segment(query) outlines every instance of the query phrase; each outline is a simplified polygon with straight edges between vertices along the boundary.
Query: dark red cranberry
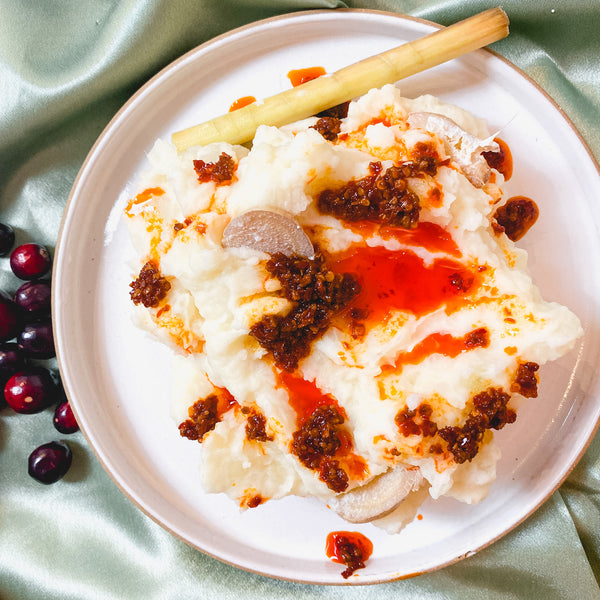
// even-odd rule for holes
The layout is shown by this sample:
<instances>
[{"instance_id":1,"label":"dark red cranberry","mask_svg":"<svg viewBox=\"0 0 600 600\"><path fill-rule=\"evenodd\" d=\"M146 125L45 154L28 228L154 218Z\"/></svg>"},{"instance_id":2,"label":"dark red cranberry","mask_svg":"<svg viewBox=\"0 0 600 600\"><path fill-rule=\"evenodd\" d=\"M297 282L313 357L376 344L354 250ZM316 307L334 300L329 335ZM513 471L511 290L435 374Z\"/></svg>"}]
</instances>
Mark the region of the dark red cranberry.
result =
<instances>
[{"instance_id":1,"label":"dark red cranberry","mask_svg":"<svg viewBox=\"0 0 600 600\"><path fill-rule=\"evenodd\" d=\"M63 477L70 468L72 460L72 453L69 446L65 442L53 441L52 442L44 444L35 449L30 455L28 461L28 472L30 476L39 482L45 484L50 484L54 483Z\"/></svg>"},{"instance_id":2,"label":"dark red cranberry","mask_svg":"<svg viewBox=\"0 0 600 600\"><path fill-rule=\"evenodd\" d=\"M55 411L53 421L54 427L60 432L64 434L70 434L79 430L79 426L76 420L70 405L68 401L65 401L58 405Z\"/></svg>"},{"instance_id":3,"label":"dark red cranberry","mask_svg":"<svg viewBox=\"0 0 600 600\"><path fill-rule=\"evenodd\" d=\"M45 280L40 280L36 281L29 281L20 286L15 293L14 300L17 305L25 314L32 315L38 315L49 314L51 302L51 289L50 282Z\"/></svg>"},{"instance_id":4,"label":"dark red cranberry","mask_svg":"<svg viewBox=\"0 0 600 600\"><path fill-rule=\"evenodd\" d=\"M21 325L21 315L18 306L12 301L8 295L3 292L0 292L0 341L6 341L15 337L19 330Z\"/></svg>"},{"instance_id":5,"label":"dark red cranberry","mask_svg":"<svg viewBox=\"0 0 600 600\"><path fill-rule=\"evenodd\" d=\"M0 408L7 405L3 391L6 384L12 375L21 370L25 367L25 359L17 344L13 342L5 342L0 345Z\"/></svg>"},{"instance_id":6,"label":"dark red cranberry","mask_svg":"<svg viewBox=\"0 0 600 600\"><path fill-rule=\"evenodd\" d=\"M4 388L4 396L9 405L18 413L30 414L39 412L52 404L56 396L56 386L48 370L42 367L33 367L19 372L10 377Z\"/></svg>"},{"instance_id":7,"label":"dark red cranberry","mask_svg":"<svg viewBox=\"0 0 600 600\"><path fill-rule=\"evenodd\" d=\"M25 367L25 357L15 342L5 342L0 345L0 372L10 376L21 370Z\"/></svg>"},{"instance_id":8,"label":"dark red cranberry","mask_svg":"<svg viewBox=\"0 0 600 600\"><path fill-rule=\"evenodd\" d=\"M17 343L22 352L28 357L40 359L47 359L56 356L54 342L51 319L48 318L27 324L19 333L17 337Z\"/></svg>"},{"instance_id":9,"label":"dark red cranberry","mask_svg":"<svg viewBox=\"0 0 600 600\"><path fill-rule=\"evenodd\" d=\"M46 274L49 270L51 266L51 262L50 255L46 247L33 243L28 243L17 247L12 251L10 258L10 265L14 274L21 279L26 280L30 280L38 278Z\"/></svg>"},{"instance_id":10,"label":"dark red cranberry","mask_svg":"<svg viewBox=\"0 0 600 600\"><path fill-rule=\"evenodd\" d=\"M13 246L15 241L15 233L12 227L6 224L0 223L0 256L5 256L9 253Z\"/></svg>"}]
</instances>

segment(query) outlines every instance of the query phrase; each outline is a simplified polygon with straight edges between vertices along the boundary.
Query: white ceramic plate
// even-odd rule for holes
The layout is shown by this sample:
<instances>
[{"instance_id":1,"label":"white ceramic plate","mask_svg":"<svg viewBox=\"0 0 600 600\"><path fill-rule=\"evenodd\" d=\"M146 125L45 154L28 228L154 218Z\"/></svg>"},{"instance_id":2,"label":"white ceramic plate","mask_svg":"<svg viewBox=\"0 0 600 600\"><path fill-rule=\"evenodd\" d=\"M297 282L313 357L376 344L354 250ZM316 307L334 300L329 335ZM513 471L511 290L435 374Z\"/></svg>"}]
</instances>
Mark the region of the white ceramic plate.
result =
<instances>
[{"instance_id":1,"label":"white ceramic plate","mask_svg":"<svg viewBox=\"0 0 600 600\"><path fill-rule=\"evenodd\" d=\"M374 583L432 570L472 554L504 534L534 511L566 477L592 437L599 420L597 365L599 361L600 235L600 180L597 166L576 131L547 96L518 70L490 52L480 51L407 80L399 86L407 97L430 92L486 118L512 148L515 174L507 186L508 195L523 194L539 202L541 218L525 239L531 269L545 297L568 305L582 319L586 336L568 356L541 371L540 398L527 401L516 423L497 434L504 454L489 499L473 507L448 499L426 503L420 513L424 516L393 537L369 525L351 526L310 499L292 498L271 502L242 514L226 496L204 494L198 485L198 446L181 438L169 415L169 352L131 325L128 287L133 250L120 217L123 199L131 197L136 176L145 166L145 155L155 139L224 112L240 96L264 97L289 87L288 70L319 65L330 71L433 31L432 24L391 14L360 11L318 11L290 15L241 28L197 48L159 73L123 107L95 144L79 174L66 210L54 268L54 323L62 377L80 423L95 453L115 482L134 503L172 533L206 553L237 566L270 576L315 583L343 583L340 566L325 558L325 540L329 531L350 529L365 533L374 544L373 557L346 583Z\"/></svg>"}]
</instances>

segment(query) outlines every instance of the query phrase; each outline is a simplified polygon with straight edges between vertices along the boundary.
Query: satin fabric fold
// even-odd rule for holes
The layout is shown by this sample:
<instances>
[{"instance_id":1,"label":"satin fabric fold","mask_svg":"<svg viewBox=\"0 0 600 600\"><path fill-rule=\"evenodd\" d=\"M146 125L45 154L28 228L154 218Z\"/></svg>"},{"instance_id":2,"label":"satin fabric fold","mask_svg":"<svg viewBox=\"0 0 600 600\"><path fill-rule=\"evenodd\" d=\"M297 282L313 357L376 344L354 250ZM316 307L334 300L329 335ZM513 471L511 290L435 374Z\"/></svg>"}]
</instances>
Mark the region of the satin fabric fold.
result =
<instances>
[{"instance_id":1,"label":"satin fabric fold","mask_svg":"<svg viewBox=\"0 0 600 600\"><path fill-rule=\"evenodd\" d=\"M53 429L50 409L36 415L17 415L7 408L0 409L0 599L171 599L192 598L241 599L313 598L498 599L596 599L600 597L600 439L596 438L565 484L526 522L478 554L437 572L404 581L359 588L310 586L280 581L246 573L208 557L171 536L132 505L109 478L80 433L67 437L74 450L73 466L61 484L43 487L28 477L26 462L31 449L49 440L64 438ZM448 24L497 4L482 0L441 1L421 0L317 1L235 0L58 0L40 4L23 0L0 0L0 221L14 225L18 243L35 240L54 248L62 212L77 172L98 135L129 96L161 68L194 46L233 28L266 17L303 9L351 7L393 11ZM596 155L600 157L600 45L596 42L600 23L600 4L596 1L507 0L502 3L511 20L511 36L492 47L520 67L553 97L577 127ZM16 286L5 259L0 259L0 288L13 292Z\"/></svg>"}]
</instances>

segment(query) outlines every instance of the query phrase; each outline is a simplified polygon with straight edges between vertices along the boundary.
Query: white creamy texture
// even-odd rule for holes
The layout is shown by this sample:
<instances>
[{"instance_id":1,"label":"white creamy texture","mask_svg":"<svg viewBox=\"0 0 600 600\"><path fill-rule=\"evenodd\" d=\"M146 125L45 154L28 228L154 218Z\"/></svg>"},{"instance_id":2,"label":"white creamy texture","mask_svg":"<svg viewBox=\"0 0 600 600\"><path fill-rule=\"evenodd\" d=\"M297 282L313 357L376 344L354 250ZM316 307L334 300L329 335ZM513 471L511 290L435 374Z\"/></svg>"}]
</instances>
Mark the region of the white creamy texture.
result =
<instances>
[{"instance_id":1,"label":"white creamy texture","mask_svg":"<svg viewBox=\"0 0 600 600\"><path fill-rule=\"evenodd\" d=\"M228 411L203 440L202 481L207 491L224 492L245 506L253 495L266 500L292 494L331 498L335 493L289 450L298 424L285 387L279 383L271 357L248 332L265 314L286 314L293 305L278 293L279 283L266 272L267 255L248 248L222 248L221 235L230 219L251 209L277 210L293 216L325 251L335 254L364 243L362 234L316 208L318 193L368 175L370 162L380 161L384 169L405 158L419 143L427 142L445 159L444 141L430 132L406 127L409 112L430 112L447 116L468 132L482 139L490 136L484 121L428 95L409 101L393 86L385 86L353 102L341 126L342 140L331 144L312 128L315 118L282 128L260 126L250 152L245 148L222 143L178 153L169 143L158 141L149 155L151 169L142 179L139 190L161 188L159 192L127 207L126 218L141 265L150 259L160 263L160 271L173 285L158 308L136 308L140 324L174 347L175 381L172 412L176 425L188 419L188 407L211 394L215 387L227 389L241 407L255 407L266 416L268 441L248 440L245 433L247 417L238 409ZM435 178L410 178L409 185L422 201L419 222L435 223L449 233L461 252L460 263L487 266L472 303L448 312L442 307L420 316L407 311L395 311L360 338L332 326L312 346L311 354L299 362L298 374L335 399L346 415L354 452L366 462L366 478L349 476L349 490L401 462L419 467L427 483L394 512L374 523L394 532L414 516L426 489L434 499L445 494L471 504L484 498L495 475L499 452L488 433L476 458L461 465L423 452L423 436L401 434L394 418L401 409L416 410L423 402L431 406L438 428L464 425L474 395L492 387L509 391L519 363L531 361L541 364L566 354L582 331L578 320L567 308L542 300L526 271L527 255L503 234L495 235L489 222L502 198L502 176L495 172L495 182L476 189L452 162L438 168ZM487 328L490 344L451 356L431 352L419 362L393 366L398 357L409 353L428 337L440 334L461 338L477 328ZM232 184L198 183L192 160L217 161L222 151L234 158L237 168ZM413 251L428 266L446 254L375 232L366 241L367 247ZM439 203L428 200L432 188L442 190ZM372 122L383 114L388 122Z\"/></svg>"}]
</instances>

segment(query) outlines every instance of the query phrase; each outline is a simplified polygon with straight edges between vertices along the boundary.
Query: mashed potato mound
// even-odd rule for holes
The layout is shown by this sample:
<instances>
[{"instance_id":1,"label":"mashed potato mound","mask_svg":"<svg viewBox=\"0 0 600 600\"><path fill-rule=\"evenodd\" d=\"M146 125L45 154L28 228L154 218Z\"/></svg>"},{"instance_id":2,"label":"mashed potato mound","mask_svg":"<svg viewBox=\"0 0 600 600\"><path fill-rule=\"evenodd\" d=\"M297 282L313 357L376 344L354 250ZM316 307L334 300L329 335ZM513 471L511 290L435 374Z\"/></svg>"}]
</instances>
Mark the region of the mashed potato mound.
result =
<instances>
[{"instance_id":1,"label":"mashed potato mound","mask_svg":"<svg viewBox=\"0 0 600 600\"><path fill-rule=\"evenodd\" d=\"M471 504L484 499L495 476L499 452L492 433L515 420L519 401L536 396L540 365L568 353L581 333L580 321L567 308L542 299L526 270L527 254L510 239L508 214L522 220L522 212L509 212L502 190L504 175L487 165L499 150L482 121L429 95L410 100L388 85L349 104L347 116L314 117L282 128L259 127L251 149L222 143L177 152L171 144L158 140L149 155L151 168L139 184L139 192L124 212L139 259L130 286L137 322L172 347L176 381L171 412L185 444L202 443L201 479L207 492L224 492L245 508L291 494L318 497L349 521L371 521L393 532L411 519L425 497L451 496ZM238 219L251 211L266 211L307 235L314 250L305 256L279 253L279 228L256 220L257 234ZM236 218L242 225L242 242L224 247L223 233ZM271 246L266 250L257 240L262 236Z\"/></svg>"}]
</instances>

